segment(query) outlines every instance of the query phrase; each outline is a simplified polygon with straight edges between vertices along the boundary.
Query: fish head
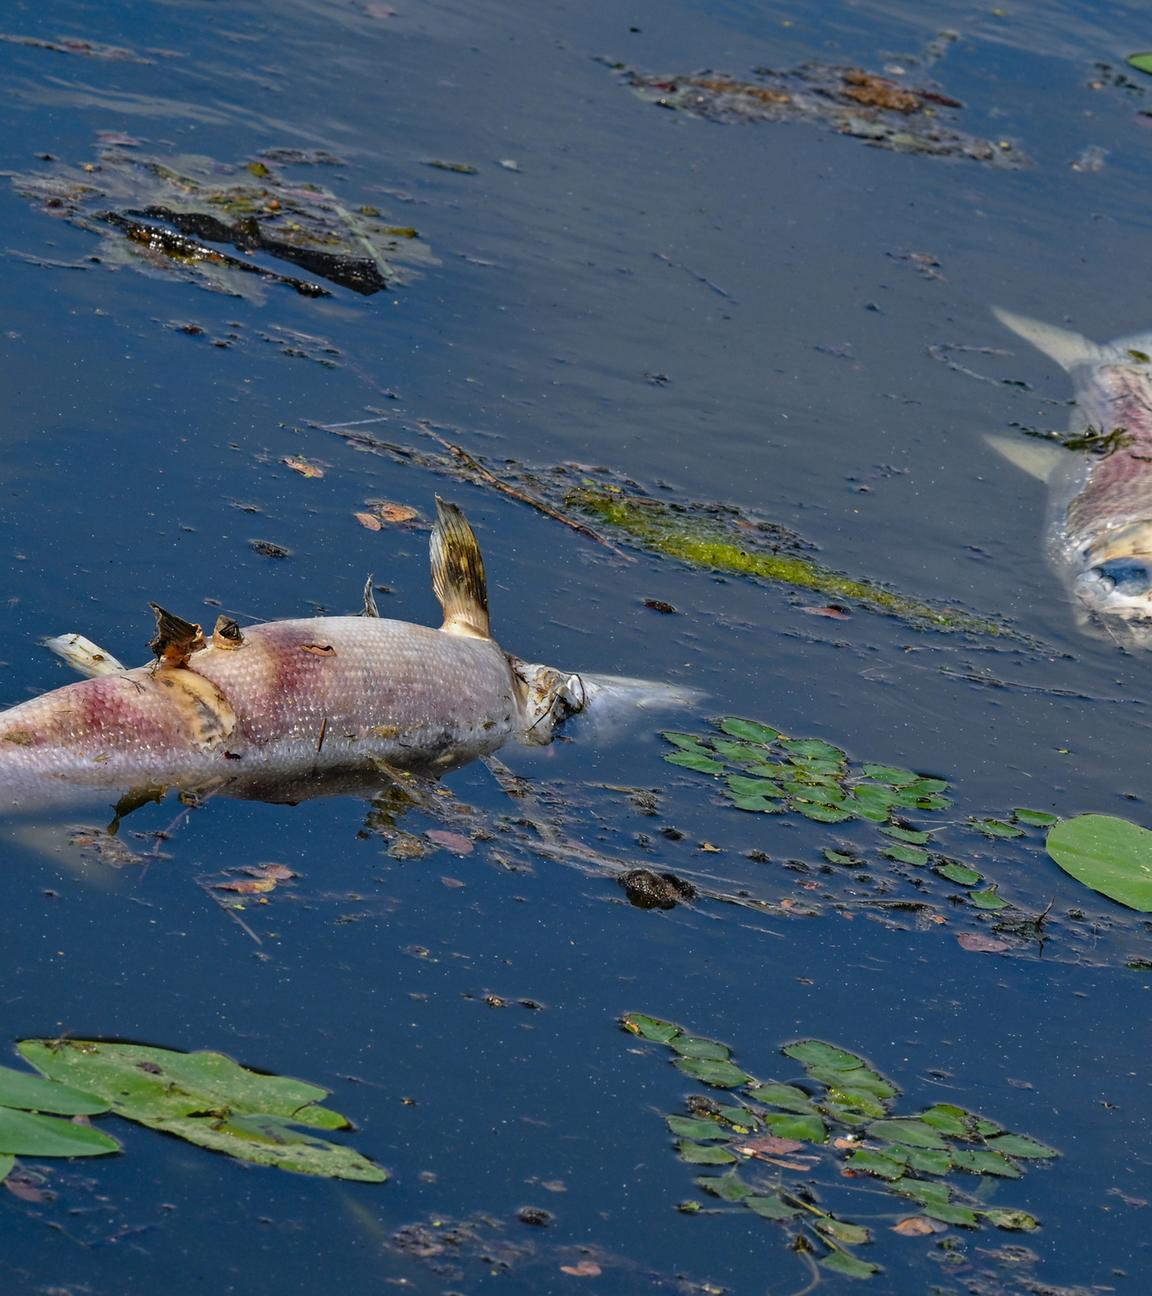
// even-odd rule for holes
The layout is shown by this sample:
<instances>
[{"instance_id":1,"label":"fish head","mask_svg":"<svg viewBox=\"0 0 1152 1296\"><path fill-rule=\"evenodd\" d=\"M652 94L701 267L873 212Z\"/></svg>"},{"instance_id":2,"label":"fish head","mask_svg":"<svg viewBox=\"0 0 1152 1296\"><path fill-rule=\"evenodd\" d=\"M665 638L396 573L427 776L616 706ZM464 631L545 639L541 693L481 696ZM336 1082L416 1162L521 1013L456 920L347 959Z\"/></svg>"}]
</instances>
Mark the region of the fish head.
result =
<instances>
[{"instance_id":1,"label":"fish head","mask_svg":"<svg viewBox=\"0 0 1152 1296\"><path fill-rule=\"evenodd\" d=\"M1091 625L1124 640L1134 641L1143 647L1152 646L1152 523L1140 523L1125 528L1103 543L1093 546L1085 556L1085 566L1073 583L1074 593Z\"/></svg>"}]
</instances>

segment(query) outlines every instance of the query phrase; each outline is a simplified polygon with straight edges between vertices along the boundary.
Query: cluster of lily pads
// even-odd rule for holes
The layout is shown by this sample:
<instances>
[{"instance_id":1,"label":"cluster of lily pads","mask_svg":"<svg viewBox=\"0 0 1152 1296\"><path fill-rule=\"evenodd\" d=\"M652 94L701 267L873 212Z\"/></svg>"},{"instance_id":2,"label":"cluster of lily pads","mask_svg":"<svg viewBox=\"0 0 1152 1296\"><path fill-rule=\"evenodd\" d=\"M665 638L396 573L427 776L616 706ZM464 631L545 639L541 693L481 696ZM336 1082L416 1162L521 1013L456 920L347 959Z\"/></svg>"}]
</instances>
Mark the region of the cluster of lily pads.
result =
<instances>
[{"instance_id":1,"label":"cluster of lily pads","mask_svg":"<svg viewBox=\"0 0 1152 1296\"><path fill-rule=\"evenodd\" d=\"M768 724L737 717L723 717L709 735L666 731L662 735L672 748L663 757L668 763L722 780L721 793L727 803L742 811L766 814L790 812L820 823L839 825L854 821L875 826L878 854L895 864L921 869L961 888L968 903L979 910L998 912L1012 905L978 868L940 852L938 838L943 829L963 829L971 836L973 854L992 842L1025 838L1031 830L1043 830L1047 855L1074 879L1130 909L1152 913L1152 831L1115 816L1084 814L1063 819L1047 811L1018 807L1004 817L976 815L925 825L924 818L953 808L948 781L886 764L852 761L844 750L822 739L788 736ZM826 863L853 868L866 867L867 861L843 842L822 851Z\"/></svg>"},{"instance_id":2,"label":"cluster of lily pads","mask_svg":"<svg viewBox=\"0 0 1152 1296\"><path fill-rule=\"evenodd\" d=\"M352 1149L314 1137L299 1128L329 1131L349 1129L348 1118L320 1104L329 1091L299 1080L253 1072L220 1053L206 1052L186 1053L148 1046L77 1040L32 1040L21 1042L18 1052L40 1075L0 1066L0 1181L12 1171L18 1157L46 1158L106 1155L122 1151L120 1141L89 1123L90 1118L110 1113L242 1160L316 1176L374 1182L388 1180L388 1172Z\"/></svg>"},{"instance_id":3,"label":"cluster of lily pads","mask_svg":"<svg viewBox=\"0 0 1152 1296\"><path fill-rule=\"evenodd\" d=\"M823 1169L837 1176L839 1190L857 1179L892 1195L907 1213L895 1227L902 1233L928 1235L947 1225L975 1229L988 1225L1012 1231L1034 1231L1040 1223L1026 1211L988 1204L987 1184L994 1179L1020 1179L1023 1163L1059 1157L1058 1150L954 1104L937 1103L909 1116L892 1114L899 1088L857 1054L813 1038L785 1045L780 1052L800 1065L806 1078L802 1083L761 1082L735 1063L728 1045L694 1036L672 1023L639 1013L627 1013L620 1023L629 1034L671 1048L678 1070L706 1086L728 1092L722 1102L702 1094L688 1097L685 1111L665 1117L681 1161L712 1170L694 1180L701 1192L770 1220L788 1224L797 1234L796 1248L814 1251L821 1266L851 1277L868 1278L881 1270L850 1249L872 1241L871 1229L824 1208L815 1188L815 1176ZM978 1197L955 1180L960 1174L985 1180ZM685 1213L701 1213L704 1204L696 1199L680 1204Z\"/></svg>"},{"instance_id":4,"label":"cluster of lily pads","mask_svg":"<svg viewBox=\"0 0 1152 1296\"><path fill-rule=\"evenodd\" d=\"M936 828L921 826L922 818L952 808L947 780L888 765L851 761L845 751L821 739L789 737L766 723L728 716L718 722L716 734L698 735L668 731L662 735L675 750L665 753L666 762L723 780L722 795L727 802L742 811L769 814L792 812L819 823L842 824L854 819L875 826L879 854L898 864L930 868L937 876L964 889L970 903L978 909L1001 910L1010 904L978 869L933 850ZM1019 807L1007 818L980 817L968 820L968 827L985 839L1022 837L1028 829L1056 824L1056 815ZM866 862L851 851L828 848L822 853L830 864L858 866Z\"/></svg>"}]
</instances>

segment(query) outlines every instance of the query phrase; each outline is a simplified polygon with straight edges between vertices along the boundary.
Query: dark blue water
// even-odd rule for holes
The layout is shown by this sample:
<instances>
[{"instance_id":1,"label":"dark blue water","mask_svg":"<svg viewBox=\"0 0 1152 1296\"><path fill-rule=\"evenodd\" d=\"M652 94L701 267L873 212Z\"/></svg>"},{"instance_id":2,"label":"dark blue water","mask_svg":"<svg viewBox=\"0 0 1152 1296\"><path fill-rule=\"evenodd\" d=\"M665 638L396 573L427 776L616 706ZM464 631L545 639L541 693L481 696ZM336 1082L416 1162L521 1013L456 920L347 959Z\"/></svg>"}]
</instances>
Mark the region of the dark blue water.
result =
<instances>
[{"instance_id":1,"label":"dark blue water","mask_svg":"<svg viewBox=\"0 0 1152 1296\"><path fill-rule=\"evenodd\" d=\"M129 63L0 42L7 98L0 167L19 173L93 159L100 131L136 136L144 153L243 163L265 148L323 148L345 160L315 179L418 230L438 260L394 292L310 300L270 286L261 304L211 293L175 278L92 264L95 237L0 189L3 236L3 701L14 702L67 681L38 638L78 629L129 662L146 657L150 598L210 623L218 606L254 619L357 610L366 572L388 586L384 614L435 622L423 533L362 529L351 515L380 496L429 510L436 489L464 505L484 545L500 642L531 661L691 682L711 695L679 725L734 711L951 779L960 815L1021 806L1142 816L1148 780L1147 662L1080 636L1042 552L1043 491L999 462L981 437L1015 422L1063 424L1064 376L1005 337L988 310L995 303L1105 339L1147 327L1149 149L1138 92L1088 88L1093 68L1151 43L1136 6L1048 3L1012 10L882 4L434 3L60 3L6 7L5 33L125 46L155 61ZM1152 1279L1146 1234L1149 980L1123 962L1150 955L1148 930L1114 907L1092 958L1053 941L1042 957L998 958L961 949L953 924L885 926L863 911L796 920L708 902L662 914L630 908L613 880L565 859L500 860L499 844L397 862L363 825L365 803L344 796L287 807L214 799L176 829L157 860L114 867L68 837L110 816L91 809L6 826L0 997L8 1040L65 1033L225 1051L248 1065L324 1083L358 1127L354 1143L395 1172L386 1187L338 1184L249 1168L135 1127L122 1127L126 1156L53 1169L54 1202L0 1197L7 1291L22 1292L569 1291L799 1292L808 1276L777 1227L740 1212L694 1219L673 1209L694 1191L661 1122L685 1091L660 1049L631 1050L615 1019L639 1009L733 1044L751 1072L781 1076L780 1043L812 1034L864 1053L916 1103L956 1101L1061 1148L1065 1158L996 1194L1043 1219L1040 1233L897 1238L876 1221L884 1293L1020 1291L1022 1281L1144 1292ZM413 444L419 418L491 460L605 464L687 499L721 499L798 529L832 566L1011 621L1042 649L934 637L862 611L840 622L804 615L819 600L642 556L629 565L494 491L356 452L319 426L372 418L377 435ZM1019 172L889 153L806 126L722 127L641 104L598 58L653 71L748 71L818 59L879 69L917 56L944 26L960 35L930 75L967 104L965 130L1018 141L1033 162ZM780 860L819 853L823 831L716 808L692 778L663 764L654 720L618 736L505 757L540 789L560 789L572 835L630 861L703 874L770 899L798 894ZM301 875L234 923L196 883L227 865L284 862ZM1063 914L1086 896L1036 850L1009 875L1022 901ZM974 381L929 356L930 344L1016 348L995 370L1035 390ZM403 1254L393 1237L406 1224L473 1221L443 1255ZM514 811L486 770L448 781L489 822ZM179 809L167 803L128 818L120 839L142 856ZM336 368L282 353L277 329L323 338L340 353ZM661 789L659 816L649 820L600 784ZM324 462L326 476L307 480L280 462L293 454ZM1102 171L1070 166L1090 146L1108 150ZM516 1219L524 1205L555 1213L545 1230ZM917 274L909 251L938 259L939 278ZM973 668L1013 683L991 690L962 677ZM279 562L254 552L253 539L290 549ZM429 168L433 158L476 166L476 175ZM564 1274L585 1259L599 1277Z\"/></svg>"}]
</instances>

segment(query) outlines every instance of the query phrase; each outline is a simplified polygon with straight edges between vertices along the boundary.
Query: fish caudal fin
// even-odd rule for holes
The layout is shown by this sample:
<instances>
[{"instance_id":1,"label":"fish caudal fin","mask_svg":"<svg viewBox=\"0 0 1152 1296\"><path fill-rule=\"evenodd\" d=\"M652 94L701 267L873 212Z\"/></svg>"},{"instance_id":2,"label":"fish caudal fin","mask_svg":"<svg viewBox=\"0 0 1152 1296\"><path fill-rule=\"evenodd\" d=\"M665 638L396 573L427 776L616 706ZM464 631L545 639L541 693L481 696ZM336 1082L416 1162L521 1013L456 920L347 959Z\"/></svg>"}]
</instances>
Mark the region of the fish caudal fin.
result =
<instances>
[{"instance_id":1,"label":"fish caudal fin","mask_svg":"<svg viewBox=\"0 0 1152 1296\"><path fill-rule=\"evenodd\" d=\"M1028 441L989 433L985 438L988 444L1017 468L1042 481L1050 481L1057 469L1069 461L1067 452L1051 441L1033 440Z\"/></svg>"},{"instance_id":2,"label":"fish caudal fin","mask_svg":"<svg viewBox=\"0 0 1152 1296\"><path fill-rule=\"evenodd\" d=\"M1080 334L994 307L993 312L999 321L1069 371L1080 365L1099 362L1106 350Z\"/></svg>"},{"instance_id":3,"label":"fish caudal fin","mask_svg":"<svg viewBox=\"0 0 1152 1296\"><path fill-rule=\"evenodd\" d=\"M462 511L457 506L436 497L437 519L431 536L430 549L433 587L444 613L443 632L475 638L491 638L485 569L478 542Z\"/></svg>"}]
</instances>

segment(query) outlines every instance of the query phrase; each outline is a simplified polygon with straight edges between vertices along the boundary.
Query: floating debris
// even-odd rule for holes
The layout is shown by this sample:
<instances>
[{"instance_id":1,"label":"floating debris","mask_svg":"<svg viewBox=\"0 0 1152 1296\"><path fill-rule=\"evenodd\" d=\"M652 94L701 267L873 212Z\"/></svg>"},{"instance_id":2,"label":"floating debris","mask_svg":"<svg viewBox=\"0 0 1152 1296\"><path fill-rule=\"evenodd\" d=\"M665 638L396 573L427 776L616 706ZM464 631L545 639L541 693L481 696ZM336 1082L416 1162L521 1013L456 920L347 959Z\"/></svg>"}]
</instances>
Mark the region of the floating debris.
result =
<instances>
[{"instance_id":1,"label":"floating debris","mask_svg":"<svg viewBox=\"0 0 1152 1296\"><path fill-rule=\"evenodd\" d=\"M959 131L951 124L964 104L934 88L913 86L857 68L810 62L790 70L754 69L749 80L709 71L680 75L645 73L618 63L613 66L627 86L645 101L712 122L727 124L804 121L861 139L878 147L929 156L962 158L1001 167L1017 168L1028 160L1011 140L985 140Z\"/></svg>"},{"instance_id":2,"label":"floating debris","mask_svg":"<svg viewBox=\"0 0 1152 1296\"><path fill-rule=\"evenodd\" d=\"M321 162L338 164L340 159L272 150L247 163L229 166L201 156L157 157L101 142L94 162L75 166L55 161L44 171L8 174L16 191L49 213L102 237L95 260L112 268L124 266L173 274L232 296L259 297L261 282L288 286L305 296L330 295L327 283L368 297L401 282L409 269L435 261L412 227L389 224L375 207L350 208L328 189L290 177L283 167ZM298 269L314 279L278 271L253 258L254 253Z\"/></svg>"}]
</instances>

